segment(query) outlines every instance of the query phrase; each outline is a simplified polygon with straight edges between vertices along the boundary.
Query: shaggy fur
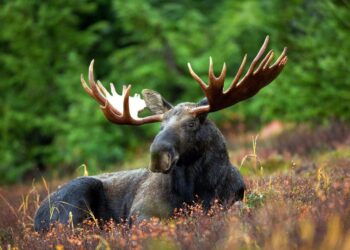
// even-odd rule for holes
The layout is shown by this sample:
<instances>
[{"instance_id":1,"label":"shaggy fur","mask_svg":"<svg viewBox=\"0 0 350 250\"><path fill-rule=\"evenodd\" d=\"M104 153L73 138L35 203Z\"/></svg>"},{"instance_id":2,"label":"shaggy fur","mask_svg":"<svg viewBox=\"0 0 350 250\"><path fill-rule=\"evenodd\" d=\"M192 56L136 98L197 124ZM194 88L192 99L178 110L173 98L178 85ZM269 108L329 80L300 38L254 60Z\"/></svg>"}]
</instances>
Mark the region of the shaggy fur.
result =
<instances>
[{"instance_id":1,"label":"shaggy fur","mask_svg":"<svg viewBox=\"0 0 350 250\"><path fill-rule=\"evenodd\" d=\"M122 219L129 220L134 216L139 220L146 219L153 216L164 218L171 216L175 208L181 207L184 203L201 202L207 210L215 198L225 205L230 205L235 201L243 199L245 185L242 177L236 168L230 163L225 143L223 136L213 123L206 119L206 115L195 117L189 113L188 108L196 104L185 103L172 108L167 107L162 127L151 146L151 159L150 170L144 169L118 172L89 177L80 177L70 182L56 191L43 201L35 216L35 230L40 231L49 229L51 223L58 221L62 223L68 223L70 211L73 216L73 223L76 224L89 217L89 211L93 212L95 217L103 219L113 218L117 223ZM155 113L160 110L151 110Z\"/></svg>"}]
</instances>

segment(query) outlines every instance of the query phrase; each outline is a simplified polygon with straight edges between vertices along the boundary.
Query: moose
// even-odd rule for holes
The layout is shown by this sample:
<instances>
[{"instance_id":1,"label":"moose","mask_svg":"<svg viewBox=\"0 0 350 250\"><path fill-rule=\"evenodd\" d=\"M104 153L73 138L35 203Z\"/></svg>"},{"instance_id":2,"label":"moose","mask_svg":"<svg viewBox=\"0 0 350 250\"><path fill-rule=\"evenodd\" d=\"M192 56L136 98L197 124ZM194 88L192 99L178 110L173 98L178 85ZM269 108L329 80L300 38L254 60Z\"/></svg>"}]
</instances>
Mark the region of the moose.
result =
<instances>
[{"instance_id":1,"label":"moose","mask_svg":"<svg viewBox=\"0 0 350 250\"><path fill-rule=\"evenodd\" d=\"M200 202L205 210L209 209L215 199L222 204L228 206L244 198L245 183L237 168L230 163L229 157L224 137L214 123L207 119L208 113L218 111L254 96L258 91L273 81L280 73L287 62L286 47L273 65L274 53L272 49L264 56L269 40L268 35L262 46L243 77L241 78L247 59L245 55L235 77L228 89L224 91L224 83L226 75L226 64L217 78L214 73L212 59L210 58L208 78L208 85L193 70L188 62L189 72L205 94L205 98L197 103L186 102L173 106L158 93L152 90L146 89L142 90L142 98L137 94L130 96L131 85L124 87L121 96L117 93L112 83L110 94L99 81L95 82L93 69L94 61L90 64L88 76L89 87L81 74L81 83L86 92L101 105L101 109L107 119L114 124L140 125L150 123L161 122L160 130L150 147L150 161L148 169L129 170L92 176L79 177L69 182L47 197L42 203L35 215L34 227L36 231L45 231L50 229L50 225L55 222L67 224L69 220L75 224L79 224L93 213L94 217L103 220L112 219L117 222L123 221L136 222L152 217L167 218L171 216L175 209L194 202ZM140 118L138 113L147 108L153 115Z\"/></svg>"}]
</instances>

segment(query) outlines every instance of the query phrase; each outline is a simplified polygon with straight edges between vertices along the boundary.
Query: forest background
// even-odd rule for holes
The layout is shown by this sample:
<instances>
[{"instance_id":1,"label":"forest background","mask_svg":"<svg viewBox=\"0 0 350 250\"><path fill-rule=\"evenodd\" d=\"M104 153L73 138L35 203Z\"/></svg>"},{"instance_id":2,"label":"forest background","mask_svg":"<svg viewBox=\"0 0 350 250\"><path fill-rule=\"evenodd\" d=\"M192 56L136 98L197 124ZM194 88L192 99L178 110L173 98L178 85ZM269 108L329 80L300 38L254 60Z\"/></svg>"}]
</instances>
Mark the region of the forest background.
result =
<instances>
[{"instance_id":1,"label":"forest background","mask_svg":"<svg viewBox=\"0 0 350 250\"><path fill-rule=\"evenodd\" d=\"M62 176L73 172L83 164L87 165L91 174L108 170L116 170L122 162L148 150L148 144L159 129L159 124L145 125L141 127L127 126L116 126L106 121L97 104L85 93L80 84L80 73L86 76L90 61L95 58L95 75L106 86L112 81L120 91L122 84L132 84L134 93L148 87L159 92L172 103L200 100L203 95L197 84L190 76L187 69L187 62L191 62L194 69L203 79L207 78L209 56L213 56L216 73L220 71L223 61L229 66L227 84L231 81L245 53L250 61L255 56L266 35L270 35L270 46L279 56L284 46L288 47L289 62L277 80L252 99L209 116L220 126L236 128L244 124L244 130L257 130L273 120L292 123L325 124L335 121L350 123L350 66L350 4L347 0L329 1L304 0L234 1L230 0L204 1L183 1L139 0L131 1L113 0L47 1L9 0L0 2L0 160L0 184L20 182L46 173Z\"/></svg>"}]
</instances>

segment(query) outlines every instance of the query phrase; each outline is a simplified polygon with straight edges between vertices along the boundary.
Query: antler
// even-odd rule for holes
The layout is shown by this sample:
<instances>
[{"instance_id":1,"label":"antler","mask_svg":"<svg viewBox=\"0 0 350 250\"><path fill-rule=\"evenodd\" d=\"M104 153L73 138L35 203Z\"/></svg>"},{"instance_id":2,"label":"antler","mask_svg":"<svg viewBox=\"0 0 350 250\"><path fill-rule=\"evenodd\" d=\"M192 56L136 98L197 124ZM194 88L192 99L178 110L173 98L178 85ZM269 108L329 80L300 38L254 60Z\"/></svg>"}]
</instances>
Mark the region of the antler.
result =
<instances>
[{"instance_id":1,"label":"antler","mask_svg":"<svg viewBox=\"0 0 350 250\"><path fill-rule=\"evenodd\" d=\"M125 124L140 125L148 123L158 122L162 120L163 115L154 115L141 118L138 117L138 113L143 110L146 106L145 102L142 100L138 94L135 94L134 97L130 97L130 93L131 85L123 86L122 96L116 92L114 85L110 83L112 95L104 88L100 81L95 82L94 77L93 68L94 64L94 60L92 60L89 67L89 72L88 77L90 88L89 88L84 79L81 73L81 82L83 87L87 93L101 105L100 107L102 110L105 116L110 122L118 124Z\"/></svg>"},{"instance_id":2,"label":"antler","mask_svg":"<svg viewBox=\"0 0 350 250\"><path fill-rule=\"evenodd\" d=\"M270 66L274 56L273 50L270 50L261 61L256 71L255 68L266 49L269 41L269 36L267 36L257 55L252 62L245 76L240 80L247 58L247 54L245 55L234 79L227 91L223 92L224 83L226 75L226 64L224 63L220 76L218 78L214 74L212 60L210 56L209 75L209 84L207 85L192 69L190 63L187 64L191 75L199 84L206 96L209 105L202 106L192 109L191 112L197 114L205 112L213 112L228 107L253 96L261 89L273 81L277 77L284 67L288 59L286 55L287 48L284 48L282 53L274 64Z\"/></svg>"}]
</instances>

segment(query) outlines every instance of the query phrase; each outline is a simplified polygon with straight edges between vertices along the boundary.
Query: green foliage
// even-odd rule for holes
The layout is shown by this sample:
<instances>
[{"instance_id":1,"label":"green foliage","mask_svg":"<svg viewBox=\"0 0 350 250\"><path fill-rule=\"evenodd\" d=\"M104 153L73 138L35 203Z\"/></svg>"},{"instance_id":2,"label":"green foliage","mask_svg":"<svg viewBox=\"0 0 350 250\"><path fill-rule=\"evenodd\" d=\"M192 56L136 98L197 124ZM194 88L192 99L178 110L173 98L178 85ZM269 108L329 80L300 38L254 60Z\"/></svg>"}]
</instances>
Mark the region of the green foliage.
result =
<instances>
[{"instance_id":1,"label":"green foliage","mask_svg":"<svg viewBox=\"0 0 350 250\"><path fill-rule=\"evenodd\" d=\"M214 58L216 71L225 60L229 68L227 84L231 81L243 55L246 51L251 61L267 33L271 35L271 47L280 53L284 46L289 47L289 63L280 77L254 99L211 116L218 121L241 119L254 126L276 118L297 121L323 122L332 119L350 120L348 105L350 98L350 80L347 76L350 70L347 64L350 52L350 21L350 7L346 1L280 1L276 0L268 1L178 1L173 3L157 0L113 1L109 0L87 1L67 1L59 0L47 2L18 0L3 1L0 11L0 74L1 80L0 121L0 182L13 182L31 176L36 170L54 172L72 172L83 163L87 164L92 173L100 169L109 168L129 155L134 157L136 149L152 138L160 125L146 125L140 128L113 125L106 122L96 103L84 93L79 82L79 73L86 74L90 59L95 58L96 77L106 84L112 80L119 86L128 83L133 84L133 91L137 92L147 87L158 91L172 102L199 101L203 93L187 72L186 62L190 61L197 73L206 79L209 55Z\"/></svg>"}]
</instances>

